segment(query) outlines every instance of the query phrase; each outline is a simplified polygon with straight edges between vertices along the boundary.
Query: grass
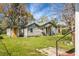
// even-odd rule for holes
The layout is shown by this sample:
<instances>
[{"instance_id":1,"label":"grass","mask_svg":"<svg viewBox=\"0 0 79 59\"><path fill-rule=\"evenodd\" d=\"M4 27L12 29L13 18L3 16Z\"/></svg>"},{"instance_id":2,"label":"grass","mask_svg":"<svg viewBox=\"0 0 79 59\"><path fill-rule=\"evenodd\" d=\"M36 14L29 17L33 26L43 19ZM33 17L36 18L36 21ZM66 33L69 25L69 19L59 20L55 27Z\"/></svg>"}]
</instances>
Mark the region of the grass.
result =
<instances>
[{"instance_id":1,"label":"grass","mask_svg":"<svg viewBox=\"0 0 79 59\"><path fill-rule=\"evenodd\" d=\"M6 46L9 52L9 54L10 52L12 56L44 56L44 55L36 51L36 49L39 49L49 47L55 47L56 45L56 43L55 43L58 38L60 38L60 36L56 35L58 36L54 35L56 36L48 36L34 37L23 38L21 37L15 38L11 38L5 35L2 35L4 39L0 40L0 55L3 56L7 56L8 55L4 47L1 42L2 41ZM71 45L68 46L66 45L62 42L60 42L59 45L61 48L69 50L70 49L74 46Z\"/></svg>"}]
</instances>

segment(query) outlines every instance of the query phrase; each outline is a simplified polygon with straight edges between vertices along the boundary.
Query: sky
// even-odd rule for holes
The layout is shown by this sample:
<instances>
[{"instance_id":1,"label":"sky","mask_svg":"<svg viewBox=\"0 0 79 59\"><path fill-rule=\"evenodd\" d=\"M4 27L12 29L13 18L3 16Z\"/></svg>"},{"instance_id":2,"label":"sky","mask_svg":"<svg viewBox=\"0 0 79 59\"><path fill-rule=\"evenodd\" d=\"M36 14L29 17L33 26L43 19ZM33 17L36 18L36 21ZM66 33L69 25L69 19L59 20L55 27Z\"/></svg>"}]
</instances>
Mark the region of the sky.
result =
<instances>
[{"instance_id":1,"label":"sky","mask_svg":"<svg viewBox=\"0 0 79 59\"><path fill-rule=\"evenodd\" d=\"M59 3L51 3L53 4L49 3L30 3L29 5L28 3L28 8L29 10L33 15L36 20L38 20L43 16L47 16L49 19L49 21L51 17L56 18L57 18L58 22L59 21L61 17L61 13L63 9L64 5L65 4Z\"/></svg>"},{"instance_id":2,"label":"sky","mask_svg":"<svg viewBox=\"0 0 79 59\"><path fill-rule=\"evenodd\" d=\"M30 11L28 12L32 12L31 13L34 17L36 20L37 21L43 16L44 16L48 17L49 21L51 17L56 18L57 18L58 21L60 21L61 15L61 13L63 9L64 4L60 3L29 3L25 5L27 5L26 8ZM9 7L5 7L4 11L5 9L5 12L8 8ZM0 14L0 17L4 16L2 15L4 14Z\"/></svg>"}]
</instances>

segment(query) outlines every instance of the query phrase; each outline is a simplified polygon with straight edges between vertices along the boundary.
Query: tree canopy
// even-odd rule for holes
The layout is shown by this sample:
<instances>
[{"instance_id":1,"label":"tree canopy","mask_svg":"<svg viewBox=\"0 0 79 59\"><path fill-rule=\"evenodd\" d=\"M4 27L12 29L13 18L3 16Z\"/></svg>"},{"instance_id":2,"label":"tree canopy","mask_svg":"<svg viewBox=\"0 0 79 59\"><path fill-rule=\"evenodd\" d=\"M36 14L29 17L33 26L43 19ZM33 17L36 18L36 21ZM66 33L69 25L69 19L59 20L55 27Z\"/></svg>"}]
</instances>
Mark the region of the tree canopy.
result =
<instances>
[{"instance_id":1,"label":"tree canopy","mask_svg":"<svg viewBox=\"0 0 79 59\"><path fill-rule=\"evenodd\" d=\"M34 18L33 15L26 10L27 5L21 3L12 3L12 4L8 4L8 10L6 12L2 11L4 13L5 16L3 22L2 22L3 27L7 28L6 27L11 27L11 28L16 26L16 27L21 27L22 28L23 26L27 25L28 22L28 20L32 19L31 20L34 20ZM26 6L26 7L25 7ZM6 23L5 22L6 22ZM5 23L5 24L4 23Z\"/></svg>"}]
</instances>

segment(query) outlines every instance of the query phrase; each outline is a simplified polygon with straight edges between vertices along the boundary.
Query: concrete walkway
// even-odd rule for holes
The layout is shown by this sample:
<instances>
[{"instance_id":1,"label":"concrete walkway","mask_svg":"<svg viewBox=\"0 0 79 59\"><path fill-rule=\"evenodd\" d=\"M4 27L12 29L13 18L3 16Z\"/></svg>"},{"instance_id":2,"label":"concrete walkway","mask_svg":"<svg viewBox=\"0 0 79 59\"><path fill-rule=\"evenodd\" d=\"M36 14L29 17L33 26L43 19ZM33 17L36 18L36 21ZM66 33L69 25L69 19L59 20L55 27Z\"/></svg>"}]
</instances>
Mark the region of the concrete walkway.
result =
<instances>
[{"instance_id":1,"label":"concrete walkway","mask_svg":"<svg viewBox=\"0 0 79 59\"><path fill-rule=\"evenodd\" d=\"M50 56L56 56L56 48L52 47L47 47L49 48L37 49L36 48L37 51L45 55ZM61 55L65 54L65 52L66 50L61 49L60 48L58 52L60 56Z\"/></svg>"}]
</instances>

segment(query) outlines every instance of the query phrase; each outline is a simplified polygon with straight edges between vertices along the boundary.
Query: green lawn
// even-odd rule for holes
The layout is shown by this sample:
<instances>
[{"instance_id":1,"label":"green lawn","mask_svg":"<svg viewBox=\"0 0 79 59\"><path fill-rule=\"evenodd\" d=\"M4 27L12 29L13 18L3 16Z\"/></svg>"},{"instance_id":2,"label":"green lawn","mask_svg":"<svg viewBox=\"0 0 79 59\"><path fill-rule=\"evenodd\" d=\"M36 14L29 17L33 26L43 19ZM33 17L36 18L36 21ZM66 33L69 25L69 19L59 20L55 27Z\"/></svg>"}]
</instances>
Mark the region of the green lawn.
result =
<instances>
[{"instance_id":1,"label":"green lawn","mask_svg":"<svg viewBox=\"0 0 79 59\"><path fill-rule=\"evenodd\" d=\"M2 35L4 39L1 39L0 42L0 55L3 56L5 55L6 57L8 55L4 47L1 42L3 42L6 46L9 52L9 54L10 52L12 56L40 56L44 55L36 51L37 47L39 49L49 47L55 47L56 45L56 43L55 43L57 39L60 39L58 38L62 37L62 35L60 36L57 35L53 36L47 36L35 37L21 38L23 37L15 38L11 38L5 35ZM74 46L70 45L68 46L66 45L62 42L60 42L59 45L61 48L66 49L70 49ZM65 41L68 41L66 38ZM70 39L70 38L69 37L69 39Z\"/></svg>"}]
</instances>

